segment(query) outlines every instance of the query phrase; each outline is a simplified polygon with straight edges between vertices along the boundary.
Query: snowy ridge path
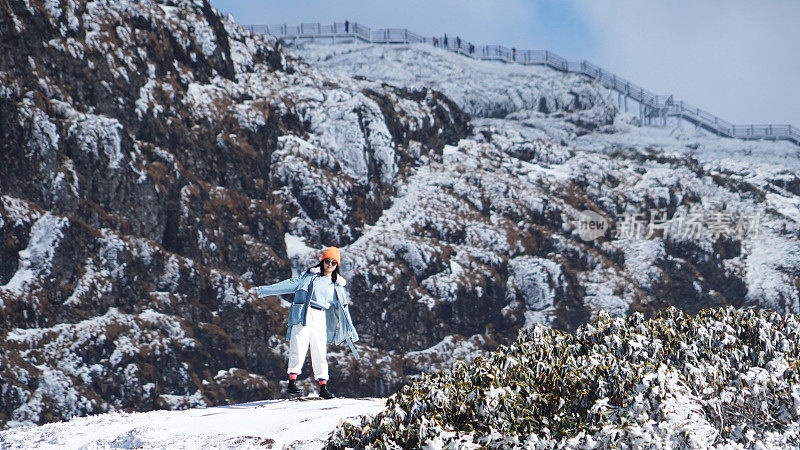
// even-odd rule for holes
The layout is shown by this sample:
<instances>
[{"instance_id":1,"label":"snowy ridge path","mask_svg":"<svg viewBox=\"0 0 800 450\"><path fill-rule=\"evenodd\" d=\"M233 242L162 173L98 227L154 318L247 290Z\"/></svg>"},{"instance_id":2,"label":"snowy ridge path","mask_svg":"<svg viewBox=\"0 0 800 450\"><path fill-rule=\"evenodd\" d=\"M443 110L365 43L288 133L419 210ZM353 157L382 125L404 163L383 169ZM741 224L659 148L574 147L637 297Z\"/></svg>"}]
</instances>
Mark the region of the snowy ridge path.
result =
<instances>
[{"instance_id":1,"label":"snowy ridge path","mask_svg":"<svg viewBox=\"0 0 800 450\"><path fill-rule=\"evenodd\" d=\"M384 408L385 399L367 398L338 398L324 401L269 400L233 405L177 411L155 411L144 413L112 413L76 418L66 422L51 423L43 426L18 428L0 432L0 447L5 448L230 448L320 448L332 430L343 420L366 414L375 414Z\"/></svg>"},{"instance_id":2,"label":"snowy ridge path","mask_svg":"<svg viewBox=\"0 0 800 450\"><path fill-rule=\"evenodd\" d=\"M341 22L328 25L306 23L299 26L281 25L246 25L251 32L269 34L292 43L327 43L330 38L332 45L346 43L386 44L399 45L430 45L472 59L487 61L501 61L511 64L546 66L562 72L580 74L597 81L625 98L626 106L628 97L639 104L639 116L642 123L667 125L666 117L678 117L719 136L750 140L756 139L785 140L800 146L800 130L790 125L769 124L765 125L743 124L735 125L685 102L674 100L673 95L657 95L642 88L585 60L570 61L548 50L520 50L497 45L474 45L457 37L448 42L445 34L443 42L437 42L437 37L425 37L407 29L374 29L354 22L348 31L346 24Z\"/></svg>"}]
</instances>

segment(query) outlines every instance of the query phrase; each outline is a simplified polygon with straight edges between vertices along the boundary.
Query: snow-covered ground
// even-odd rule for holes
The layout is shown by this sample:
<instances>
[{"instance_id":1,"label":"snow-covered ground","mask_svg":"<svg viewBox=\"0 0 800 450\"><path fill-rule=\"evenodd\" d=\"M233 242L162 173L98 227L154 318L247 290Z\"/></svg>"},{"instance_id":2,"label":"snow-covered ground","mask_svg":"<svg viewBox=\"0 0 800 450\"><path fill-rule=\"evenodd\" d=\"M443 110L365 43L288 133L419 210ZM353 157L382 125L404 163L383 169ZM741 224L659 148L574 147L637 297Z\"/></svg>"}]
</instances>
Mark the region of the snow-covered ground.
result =
<instances>
[{"instance_id":1,"label":"snow-covered ground","mask_svg":"<svg viewBox=\"0 0 800 450\"><path fill-rule=\"evenodd\" d=\"M385 399L361 399L337 398L330 400L311 400L305 401L271 400L226 406L178 411L156 411L144 413L112 413L76 418L67 422L53 423L41 426L17 428L0 432L0 448L80 448L84 449L99 448L266 448L319 449L330 433L341 421L365 414L375 414L383 408Z\"/></svg>"}]
</instances>

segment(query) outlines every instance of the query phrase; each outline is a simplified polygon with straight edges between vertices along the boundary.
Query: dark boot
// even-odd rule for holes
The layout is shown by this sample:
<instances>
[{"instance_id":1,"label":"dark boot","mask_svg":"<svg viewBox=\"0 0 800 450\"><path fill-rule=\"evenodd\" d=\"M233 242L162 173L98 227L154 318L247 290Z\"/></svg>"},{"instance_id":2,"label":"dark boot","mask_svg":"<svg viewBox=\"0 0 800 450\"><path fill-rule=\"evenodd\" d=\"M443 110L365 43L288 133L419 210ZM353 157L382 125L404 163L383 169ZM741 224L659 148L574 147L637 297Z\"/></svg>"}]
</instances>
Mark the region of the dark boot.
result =
<instances>
[{"instance_id":1,"label":"dark boot","mask_svg":"<svg viewBox=\"0 0 800 450\"><path fill-rule=\"evenodd\" d=\"M293 396L297 396L302 395L302 392L297 385L297 383L296 379L290 379L289 382L287 390L288 394Z\"/></svg>"},{"instance_id":2,"label":"dark boot","mask_svg":"<svg viewBox=\"0 0 800 450\"><path fill-rule=\"evenodd\" d=\"M330 392L327 388L327 384L321 384L320 387L319 396L324 399L331 399L335 397L335 395Z\"/></svg>"}]
</instances>

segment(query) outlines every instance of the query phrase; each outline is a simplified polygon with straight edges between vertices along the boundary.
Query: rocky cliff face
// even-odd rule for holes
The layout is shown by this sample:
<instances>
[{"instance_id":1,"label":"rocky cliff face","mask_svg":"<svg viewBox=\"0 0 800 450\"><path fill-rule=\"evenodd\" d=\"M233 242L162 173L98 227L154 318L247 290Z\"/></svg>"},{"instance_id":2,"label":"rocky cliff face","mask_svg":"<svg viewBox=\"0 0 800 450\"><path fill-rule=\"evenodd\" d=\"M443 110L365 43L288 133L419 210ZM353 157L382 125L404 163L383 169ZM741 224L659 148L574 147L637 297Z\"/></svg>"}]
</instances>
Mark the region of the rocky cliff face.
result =
<instances>
[{"instance_id":1,"label":"rocky cliff face","mask_svg":"<svg viewBox=\"0 0 800 450\"><path fill-rule=\"evenodd\" d=\"M310 245L348 245L390 202L403 175L423 156L469 133L468 117L445 96L427 89L406 90L364 81L331 82L302 63L286 56L271 39L246 33L203 2L7 2L1 9L0 92L0 236L0 333L3 337L1 423L41 423L80 414L117 409L141 410L243 401L277 395L285 364L285 309L276 298L256 299L245 292L251 284L267 284L292 275L284 238L287 231L303 236ZM357 393L356 386L342 384L339 391Z\"/></svg>"},{"instance_id":2,"label":"rocky cliff face","mask_svg":"<svg viewBox=\"0 0 800 450\"><path fill-rule=\"evenodd\" d=\"M763 305L785 312L798 312L798 160L795 147L784 143L747 143L706 137L685 131L640 129L609 100L608 92L584 79L547 70L477 62L428 47L332 46L285 50L268 37L251 35L201 1L47 2L9 1L0 8L0 311L0 423L8 426L57 420L77 414L232 403L281 395L288 347L284 339L287 303L275 297L256 299L247 289L288 277L314 263L326 245L341 246L362 359L356 362L347 349L330 348L331 376L337 394L386 396L420 372L434 370L512 341L520 327L540 322L571 331L603 309L620 316L636 310L650 313L672 304L691 312L713 305ZM586 208L619 222L628 214L643 214L660 207L671 217L695 217L725 208L739 216L762 214L757 233L653 233L583 240L577 220Z\"/></svg>"}]
</instances>

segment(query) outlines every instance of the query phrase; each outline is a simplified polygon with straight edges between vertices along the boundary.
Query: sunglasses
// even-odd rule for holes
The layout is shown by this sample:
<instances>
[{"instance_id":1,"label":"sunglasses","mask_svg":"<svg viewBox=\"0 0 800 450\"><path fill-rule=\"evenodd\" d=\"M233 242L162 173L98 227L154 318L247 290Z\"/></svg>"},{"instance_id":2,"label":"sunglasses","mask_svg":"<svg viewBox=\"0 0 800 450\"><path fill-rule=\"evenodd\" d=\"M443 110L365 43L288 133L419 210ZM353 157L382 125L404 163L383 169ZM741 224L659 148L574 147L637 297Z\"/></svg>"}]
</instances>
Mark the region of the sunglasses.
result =
<instances>
[{"instance_id":1,"label":"sunglasses","mask_svg":"<svg viewBox=\"0 0 800 450\"><path fill-rule=\"evenodd\" d=\"M323 263L330 265L336 266L338 264L335 260L329 259L325 259L324 258Z\"/></svg>"}]
</instances>

